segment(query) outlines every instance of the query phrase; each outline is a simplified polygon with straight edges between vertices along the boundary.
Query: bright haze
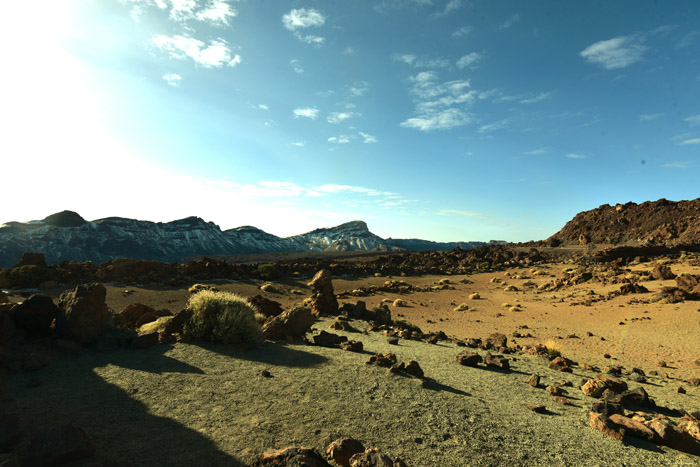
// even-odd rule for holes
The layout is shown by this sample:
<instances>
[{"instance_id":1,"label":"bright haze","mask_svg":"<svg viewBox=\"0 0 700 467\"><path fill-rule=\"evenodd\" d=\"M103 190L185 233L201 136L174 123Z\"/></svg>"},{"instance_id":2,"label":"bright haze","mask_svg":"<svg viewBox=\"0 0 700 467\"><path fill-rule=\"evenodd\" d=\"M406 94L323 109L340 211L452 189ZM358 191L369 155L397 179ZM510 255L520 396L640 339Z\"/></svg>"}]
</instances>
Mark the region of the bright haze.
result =
<instances>
[{"instance_id":1,"label":"bright haze","mask_svg":"<svg viewBox=\"0 0 700 467\"><path fill-rule=\"evenodd\" d=\"M700 3L696 1L539 2L460 0L283 1L271 0L70 0L14 1L4 3L0 23L4 65L0 78L2 174L0 222L35 220L68 208L92 221L109 215L164 222L194 215L228 228L249 224L284 237L361 218L378 236L446 241L491 240L526 241L550 237L579 211L629 201L694 199L700 195Z\"/></svg>"}]
</instances>

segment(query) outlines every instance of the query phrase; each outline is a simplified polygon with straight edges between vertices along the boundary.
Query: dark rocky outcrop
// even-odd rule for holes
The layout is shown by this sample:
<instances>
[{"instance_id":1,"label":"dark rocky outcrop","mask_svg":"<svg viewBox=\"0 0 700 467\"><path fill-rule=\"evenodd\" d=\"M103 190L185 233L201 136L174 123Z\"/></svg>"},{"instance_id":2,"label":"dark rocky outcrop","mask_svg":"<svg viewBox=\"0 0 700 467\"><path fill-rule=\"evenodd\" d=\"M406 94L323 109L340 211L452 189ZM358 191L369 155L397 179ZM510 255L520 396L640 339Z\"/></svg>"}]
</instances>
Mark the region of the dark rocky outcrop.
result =
<instances>
[{"instance_id":1,"label":"dark rocky outcrop","mask_svg":"<svg viewBox=\"0 0 700 467\"><path fill-rule=\"evenodd\" d=\"M106 291L105 286L95 283L77 286L74 290L65 292L60 296L59 305L61 311L56 319L56 329L63 336L84 343L95 341L105 330L108 322L108 309L105 303Z\"/></svg>"}]
</instances>

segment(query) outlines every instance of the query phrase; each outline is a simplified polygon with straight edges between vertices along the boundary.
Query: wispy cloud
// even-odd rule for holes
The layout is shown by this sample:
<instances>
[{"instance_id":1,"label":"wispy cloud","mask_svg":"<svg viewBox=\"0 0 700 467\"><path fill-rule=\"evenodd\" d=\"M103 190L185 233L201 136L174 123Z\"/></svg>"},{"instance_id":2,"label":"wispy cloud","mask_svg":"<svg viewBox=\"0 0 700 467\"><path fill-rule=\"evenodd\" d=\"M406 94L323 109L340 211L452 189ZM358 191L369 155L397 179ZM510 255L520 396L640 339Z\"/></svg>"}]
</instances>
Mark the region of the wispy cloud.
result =
<instances>
[{"instance_id":1,"label":"wispy cloud","mask_svg":"<svg viewBox=\"0 0 700 467\"><path fill-rule=\"evenodd\" d=\"M683 38L676 44L676 49L680 49L688 47L692 45L700 39L700 31L692 31L686 34L685 34Z\"/></svg>"},{"instance_id":2,"label":"wispy cloud","mask_svg":"<svg viewBox=\"0 0 700 467\"><path fill-rule=\"evenodd\" d=\"M261 110L265 110L265 111L269 110L269 107L267 105L263 104L258 104L253 107Z\"/></svg>"},{"instance_id":3,"label":"wispy cloud","mask_svg":"<svg viewBox=\"0 0 700 467\"><path fill-rule=\"evenodd\" d=\"M655 113L653 114L643 114L639 116L640 121L644 122L649 121L651 121L659 119L665 116L665 114L663 113Z\"/></svg>"},{"instance_id":4,"label":"wispy cloud","mask_svg":"<svg viewBox=\"0 0 700 467\"><path fill-rule=\"evenodd\" d=\"M419 58L412 54L393 54L392 59L397 62L401 62L416 68L445 68L450 65L450 61L442 57L431 59Z\"/></svg>"},{"instance_id":5,"label":"wispy cloud","mask_svg":"<svg viewBox=\"0 0 700 467\"><path fill-rule=\"evenodd\" d=\"M510 122L507 118L502 120L496 121L479 127L477 131L480 133L486 133L506 128Z\"/></svg>"},{"instance_id":6,"label":"wispy cloud","mask_svg":"<svg viewBox=\"0 0 700 467\"><path fill-rule=\"evenodd\" d=\"M482 217L482 214L477 212L463 210L447 209L441 209L434 214L441 216L452 216L473 217Z\"/></svg>"},{"instance_id":7,"label":"wispy cloud","mask_svg":"<svg viewBox=\"0 0 700 467\"><path fill-rule=\"evenodd\" d=\"M433 2L430 0L382 0L375 2L373 7L375 11L385 14L392 10L395 10L407 8L414 8L414 9L422 7L431 6Z\"/></svg>"},{"instance_id":8,"label":"wispy cloud","mask_svg":"<svg viewBox=\"0 0 700 467\"><path fill-rule=\"evenodd\" d=\"M520 20L520 16L519 14L515 14L510 17L497 28L500 30L502 30L510 28L512 26Z\"/></svg>"},{"instance_id":9,"label":"wispy cloud","mask_svg":"<svg viewBox=\"0 0 700 467\"><path fill-rule=\"evenodd\" d=\"M463 26L458 29L451 34L451 37L456 38L462 37L467 35L471 32L473 28L472 27L467 25L468 26Z\"/></svg>"},{"instance_id":10,"label":"wispy cloud","mask_svg":"<svg viewBox=\"0 0 700 467\"><path fill-rule=\"evenodd\" d=\"M313 27L321 27L325 22L325 16L316 9L303 9L294 9L283 15L282 20L284 27L290 31L300 40L309 44L321 45L325 42L325 38L311 34L307 35L302 34L301 31Z\"/></svg>"},{"instance_id":11,"label":"wispy cloud","mask_svg":"<svg viewBox=\"0 0 700 467\"><path fill-rule=\"evenodd\" d=\"M642 60L643 56L647 49L642 43L643 36L639 35L617 37L612 39L596 42L579 53L586 60L591 63L610 70L624 68Z\"/></svg>"},{"instance_id":12,"label":"wispy cloud","mask_svg":"<svg viewBox=\"0 0 700 467\"><path fill-rule=\"evenodd\" d=\"M203 42L193 37L178 35L173 36L157 35L151 41L161 50L166 51L171 58L182 59L190 58L197 63L207 68L215 67L216 68L224 66L234 67L242 62L240 55L234 55L226 41L222 39L211 40L208 46Z\"/></svg>"},{"instance_id":13,"label":"wispy cloud","mask_svg":"<svg viewBox=\"0 0 700 467\"><path fill-rule=\"evenodd\" d=\"M372 143L377 143L378 141L376 137L360 131L359 134L363 138L363 143L369 144Z\"/></svg>"},{"instance_id":14,"label":"wispy cloud","mask_svg":"<svg viewBox=\"0 0 700 467\"><path fill-rule=\"evenodd\" d=\"M325 184L312 189L315 191L325 193L336 193L347 192L360 193L374 197L386 197L395 199L399 199L401 197L396 193L373 189L360 186L329 184Z\"/></svg>"},{"instance_id":15,"label":"wispy cloud","mask_svg":"<svg viewBox=\"0 0 700 467\"><path fill-rule=\"evenodd\" d=\"M211 0L208 4L207 8L201 10L195 13L196 20L207 22L213 25L224 26L229 25L229 18L235 17L237 14L236 10L232 8L228 2L224 0ZM187 0L186 1L182 3L187 3Z\"/></svg>"},{"instance_id":16,"label":"wispy cloud","mask_svg":"<svg viewBox=\"0 0 700 467\"><path fill-rule=\"evenodd\" d=\"M297 59L291 59L289 63L295 73L299 74L303 74L304 70L299 60Z\"/></svg>"},{"instance_id":17,"label":"wispy cloud","mask_svg":"<svg viewBox=\"0 0 700 467\"><path fill-rule=\"evenodd\" d=\"M536 149L522 153L525 155L542 155L547 153L550 151L549 148L540 148Z\"/></svg>"},{"instance_id":18,"label":"wispy cloud","mask_svg":"<svg viewBox=\"0 0 700 467\"><path fill-rule=\"evenodd\" d=\"M308 118L314 120L318 117L319 109L311 107L307 107L305 108L297 108L293 110L293 115L294 113L295 118L301 118L299 117Z\"/></svg>"},{"instance_id":19,"label":"wispy cloud","mask_svg":"<svg viewBox=\"0 0 700 467\"><path fill-rule=\"evenodd\" d=\"M587 159L588 157L588 156L576 153L567 153L565 157L572 159Z\"/></svg>"},{"instance_id":20,"label":"wispy cloud","mask_svg":"<svg viewBox=\"0 0 700 467\"><path fill-rule=\"evenodd\" d=\"M681 161L683 162L678 162L668 163L664 164L663 167L670 168L679 168L677 169L687 168L691 165L689 161Z\"/></svg>"},{"instance_id":21,"label":"wispy cloud","mask_svg":"<svg viewBox=\"0 0 700 467\"><path fill-rule=\"evenodd\" d=\"M542 92L536 96L529 98L527 98L520 100L521 105L522 104L532 104L540 102L551 98L553 94L552 92Z\"/></svg>"},{"instance_id":22,"label":"wispy cloud","mask_svg":"<svg viewBox=\"0 0 700 467\"><path fill-rule=\"evenodd\" d=\"M694 116L690 116L683 119L683 120L691 126L696 126L700 125L700 115L696 115Z\"/></svg>"},{"instance_id":23,"label":"wispy cloud","mask_svg":"<svg viewBox=\"0 0 700 467\"><path fill-rule=\"evenodd\" d=\"M146 7L156 7L161 10L165 10L170 9L169 14L169 18L174 21L182 23L186 23L190 21L197 21L204 22L211 26L218 27L228 26L230 23L230 18L237 16L237 11L230 3L237 0L210 0L206 2L195 0L151 0L120 0L124 3L133 3L131 15L135 22L139 22L141 18L146 12Z\"/></svg>"},{"instance_id":24,"label":"wispy cloud","mask_svg":"<svg viewBox=\"0 0 700 467\"><path fill-rule=\"evenodd\" d=\"M476 52L464 55L457 60L456 65L459 69L463 69L471 66L475 64L483 58L483 56Z\"/></svg>"},{"instance_id":25,"label":"wispy cloud","mask_svg":"<svg viewBox=\"0 0 700 467\"><path fill-rule=\"evenodd\" d=\"M459 126L463 126L471 122L472 118L460 109L450 108L419 117L409 118L400 124L402 127L418 129L422 131L443 130L451 129Z\"/></svg>"},{"instance_id":26,"label":"wispy cloud","mask_svg":"<svg viewBox=\"0 0 700 467\"><path fill-rule=\"evenodd\" d=\"M351 112L333 112L327 116L327 120L329 123L336 124L340 123L344 121L353 117L355 113Z\"/></svg>"},{"instance_id":27,"label":"wispy cloud","mask_svg":"<svg viewBox=\"0 0 700 467\"><path fill-rule=\"evenodd\" d=\"M448 0L443 10L435 14L439 17L448 15L454 11L462 7L463 3L462 0Z\"/></svg>"},{"instance_id":28,"label":"wispy cloud","mask_svg":"<svg viewBox=\"0 0 700 467\"><path fill-rule=\"evenodd\" d=\"M351 96L357 97L361 96L367 92L369 88L369 84L365 81L358 81L353 84L348 90Z\"/></svg>"},{"instance_id":29,"label":"wispy cloud","mask_svg":"<svg viewBox=\"0 0 700 467\"><path fill-rule=\"evenodd\" d=\"M687 139L680 142L679 145L695 145L700 144L700 138L694 138L692 139Z\"/></svg>"},{"instance_id":30,"label":"wispy cloud","mask_svg":"<svg viewBox=\"0 0 700 467\"><path fill-rule=\"evenodd\" d=\"M350 137L347 135L340 135L336 137L329 137L327 141L331 143L344 144L346 144L350 142Z\"/></svg>"},{"instance_id":31,"label":"wispy cloud","mask_svg":"<svg viewBox=\"0 0 700 467\"><path fill-rule=\"evenodd\" d=\"M347 47L346 48L343 52L344 55L352 56L356 54L356 51L354 47L349 47L351 46Z\"/></svg>"},{"instance_id":32,"label":"wispy cloud","mask_svg":"<svg viewBox=\"0 0 700 467\"><path fill-rule=\"evenodd\" d=\"M169 73L165 75L164 74L163 78L169 86L178 87L182 79L182 78L179 74L173 73Z\"/></svg>"},{"instance_id":33,"label":"wispy cloud","mask_svg":"<svg viewBox=\"0 0 700 467\"><path fill-rule=\"evenodd\" d=\"M294 142L290 144L293 146L300 147L304 147L305 145L305 143L303 142Z\"/></svg>"}]
</instances>

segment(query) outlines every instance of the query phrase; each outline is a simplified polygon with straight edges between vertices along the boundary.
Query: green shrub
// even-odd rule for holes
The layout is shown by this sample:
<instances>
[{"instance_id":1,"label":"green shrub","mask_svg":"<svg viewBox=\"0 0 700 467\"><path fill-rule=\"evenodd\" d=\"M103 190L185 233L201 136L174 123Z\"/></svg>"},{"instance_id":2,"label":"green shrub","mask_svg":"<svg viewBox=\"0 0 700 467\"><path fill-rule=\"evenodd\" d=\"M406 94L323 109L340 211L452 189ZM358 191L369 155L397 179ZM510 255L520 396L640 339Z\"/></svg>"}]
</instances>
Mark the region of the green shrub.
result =
<instances>
[{"instance_id":1,"label":"green shrub","mask_svg":"<svg viewBox=\"0 0 700 467\"><path fill-rule=\"evenodd\" d=\"M274 264L262 264L258 266L257 271L259 278L266 280L274 280L278 279L282 276L281 272L278 267Z\"/></svg>"},{"instance_id":2,"label":"green shrub","mask_svg":"<svg viewBox=\"0 0 700 467\"><path fill-rule=\"evenodd\" d=\"M204 290L190 297L188 306L193 312L191 319L184 325L183 336L190 339L198 339L229 344L243 343L253 346L261 344L264 338L260 325L256 316L257 312L256 308L241 297L232 293Z\"/></svg>"},{"instance_id":3,"label":"green shrub","mask_svg":"<svg viewBox=\"0 0 700 467\"><path fill-rule=\"evenodd\" d=\"M8 280L13 287L18 287L25 288L37 286L42 283L50 279L50 275L48 269L44 267L35 265L26 265L11 269L8 276Z\"/></svg>"}]
</instances>

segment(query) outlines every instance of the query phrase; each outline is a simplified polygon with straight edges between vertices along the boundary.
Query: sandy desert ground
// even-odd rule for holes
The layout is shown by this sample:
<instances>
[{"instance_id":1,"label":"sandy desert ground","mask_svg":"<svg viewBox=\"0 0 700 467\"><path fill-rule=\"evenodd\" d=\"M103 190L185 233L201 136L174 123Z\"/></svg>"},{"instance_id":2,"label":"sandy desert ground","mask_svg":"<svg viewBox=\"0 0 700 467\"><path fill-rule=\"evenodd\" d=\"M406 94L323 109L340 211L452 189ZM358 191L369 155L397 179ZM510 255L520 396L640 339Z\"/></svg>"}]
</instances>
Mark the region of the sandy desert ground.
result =
<instances>
[{"instance_id":1,"label":"sandy desert ground","mask_svg":"<svg viewBox=\"0 0 700 467\"><path fill-rule=\"evenodd\" d=\"M248 465L267 449L301 444L323 450L332 439L348 435L393 456L399 456L412 466L512 465L639 465L698 464L698 457L639 440L620 442L588 427L588 410L593 399L578 390L579 382L599 373L576 366L571 374L548 369L547 359L514 353L510 372L457 365L454 358L463 348L448 340L433 344L405 339L392 346L381 332L367 332L368 323L352 322L362 333L329 330L332 318L324 318L313 326L364 342L364 352L356 353L310 345L268 343L250 351L219 345L181 342L139 350L122 349L103 353L87 348L80 356L54 355L49 365L35 373L8 375L6 396L14 399L30 432L54 420L73 420L88 431L99 451L95 460L83 465L224 465ZM425 291L402 294L380 293L367 296L346 296L338 302L366 301L368 308L400 298L408 304L404 307L390 306L393 318L406 320L427 332L442 331L455 339L484 338L495 331L508 335L510 345L544 344L559 349L564 357L602 369L607 364L641 368L648 376L647 384L626 380L631 388L642 385L659 406L690 411L700 410L700 388L688 384L687 379L700 377L700 302L654 303L650 298L664 286L675 285L675 281L644 281L651 293L604 297L621 286L592 281L551 292L537 292L538 285L554 280L574 265L568 262L466 276L334 278L335 292L342 296L363 287L380 286L388 280L402 280ZM117 312L132 302L177 311L186 305L187 289L162 289L114 284L108 286L107 304ZM311 294L304 278L274 283L275 292L260 291L261 282L214 282L219 289L247 296L261 294L288 307ZM365 362L376 353L395 353L399 361L416 360L426 373L426 380L397 375ZM568 382L574 386L562 388L572 405L559 405L543 387ZM674 273L700 274L700 268L675 260L669 264ZM634 264L625 275L652 269L655 262ZM537 389L525 383L532 373L540 375L543 381ZM526 404L543 404L547 410L543 415L526 409ZM43 382L38 388L26 389L27 381L38 376ZM454 311L461 302L469 305L468 311ZM512 337L515 331L533 338ZM271 373L269 379L260 375L264 369ZM679 395L679 385L688 392ZM477 291L479 299L468 298ZM511 284L517 291L504 290ZM445 289L426 290L439 285Z\"/></svg>"}]
</instances>

